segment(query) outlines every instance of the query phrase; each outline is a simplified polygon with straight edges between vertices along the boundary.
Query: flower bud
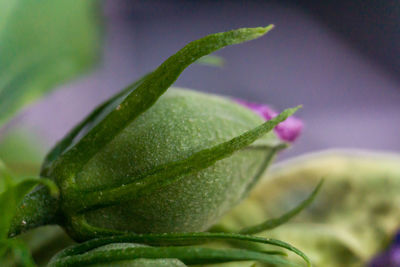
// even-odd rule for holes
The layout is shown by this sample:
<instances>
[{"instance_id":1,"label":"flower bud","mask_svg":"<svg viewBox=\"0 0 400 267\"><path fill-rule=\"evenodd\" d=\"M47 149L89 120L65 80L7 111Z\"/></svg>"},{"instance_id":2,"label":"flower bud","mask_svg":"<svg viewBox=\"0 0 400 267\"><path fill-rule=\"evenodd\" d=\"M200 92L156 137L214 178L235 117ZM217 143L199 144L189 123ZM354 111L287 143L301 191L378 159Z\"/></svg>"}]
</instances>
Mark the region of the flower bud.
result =
<instances>
[{"instance_id":1,"label":"flower bud","mask_svg":"<svg viewBox=\"0 0 400 267\"><path fill-rule=\"evenodd\" d=\"M158 102L129 125L117 136L88 162L74 178L75 184L83 198L86 192L95 192L110 188L118 189L130 184L139 183L160 167L183 160L198 152L229 140L261 124L264 121L251 111L225 98L179 89L171 89L157 101ZM242 199L264 170L275 152L280 142L273 133L269 133L250 146L225 159L216 162L203 170L183 175L178 181L167 186L155 189L138 198L104 207L89 209L83 213L86 223L97 228L127 231L138 233L161 232L185 232L205 230ZM56 169L49 173L49 177L57 177L64 172L62 164Z\"/></svg>"},{"instance_id":2,"label":"flower bud","mask_svg":"<svg viewBox=\"0 0 400 267\"><path fill-rule=\"evenodd\" d=\"M257 181L278 150L287 146L269 131L295 112L297 108L287 110L265 122L255 113L229 99L180 89L168 89L184 69L199 58L225 46L250 40L261 36L270 30L272 26L263 28L242 29L210 35L189 44L168 59L154 71L98 107L63 139L47 156L43 165L41 175L54 180L60 188L60 199L50 198L40 189L27 197L17 213L10 236L41 224L56 223L63 225L72 237L79 241L99 236L129 232L146 233L204 231L242 199Z\"/></svg>"}]
</instances>

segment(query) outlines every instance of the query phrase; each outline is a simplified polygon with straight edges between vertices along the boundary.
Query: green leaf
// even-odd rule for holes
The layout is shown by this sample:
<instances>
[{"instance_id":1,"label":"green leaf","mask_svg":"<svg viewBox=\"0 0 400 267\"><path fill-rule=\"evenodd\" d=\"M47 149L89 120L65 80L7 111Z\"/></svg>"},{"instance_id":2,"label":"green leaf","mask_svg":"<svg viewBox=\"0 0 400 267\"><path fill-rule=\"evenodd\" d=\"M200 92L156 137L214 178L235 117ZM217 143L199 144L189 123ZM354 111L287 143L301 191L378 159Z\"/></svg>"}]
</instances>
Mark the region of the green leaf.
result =
<instances>
[{"instance_id":1,"label":"green leaf","mask_svg":"<svg viewBox=\"0 0 400 267\"><path fill-rule=\"evenodd\" d=\"M48 188L53 196L58 196L58 189L54 182L47 179L39 178L27 178L17 183L8 170L0 160L0 187L0 208L1 212L0 221L0 263L4 260L7 255L6 252L12 252L14 259L22 264L22 266L35 266L28 249L22 241L11 239L7 239L11 223L12 220L16 212L18 206L24 197L32 188L38 184L43 184Z\"/></svg>"},{"instance_id":2,"label":"green leaf","mask_svg":"<svg viewBox=\"0 0 400 267\"><path fill-rule=\"evenodd\" d=\"M239 231L239 233L244 234L253 234L260 233L260 232L268 230L273 229L287 222L298 214L312 203L320 190L321 187L323 183L322 179L313 191L308 197L295 207L291 210L281 216L277 218L270 219L260 224L253 226L247 227Z\"/></svg>"},{"instance_id":3,"label":"green leaf","mask_svg":"<svg viewBox=\"0 0 400 267\"><path fill-rule=\"evenodd\" d=\"M14 259L14 263L18 263L18 267L20 265L26 267L35 267L36 265L32 257L28 247L21 241L19 240L9 240L8 239L10 248L13 253Z\"/></svg>"},{"instance_id":4,"label":"green leaf","mask_svg":"<svg viewBox=\"0 0 400 267\"><path fill-rule=\"evenodd\" d=\"M59 158L58 163L69 173L64 173L68 177L72 177L103 147L107 144L131 122L153 105L158 99L174 82L185 68L200 58L226 46L236 44L255 39L262 36L272 29L272 25L267 27L249 28L245 28L222 33L212 34L188 44L174 55L169 58L154 71L148 75L138 87L138 88L131 93L110 113L76 144ZM64 183L69 183L70 179L65 179Z\"/></svg>"},{"instance_id":5,"label":"green leaf","mask_svg":"<svg viewBox=\"0 0 400 267\"><path fill-rule=\"evenodd\" d=\"M98 106L84 119L77 125L60 141L51 150L46 156L44 162L42 166L41 174L44 176L50 166L60 155L78 140L75 140L78 135L83 135L92 129L96 125L114 109L118 106L129 93L136 89L149 74L147 74L139 79Z\"/></svg>"},{"instance_id":6,"label":"green leaf","mask_svg":"<svg viewBox=\"0 0 400 267\"><path fill-rule=\"evenodd\" d=\"M1 159L0 161L0 194L6 190L11 184L13 180L13 178L10 172Z\"/></svg>"},{"instance_id":7,"label":"green leaf","mask_svg":"<svg viewBox=\"0 0 400 267\"><path fill-rule=\"evenodd\" d=\"M206 242L223 241L235 241L245 243L251 242L261 244L266 244L286 249L298 255L306 262L308 266L312 266L308 258L304 253L289 244L279 240L232 233L212 233L200 232L198 233L175 233L153 234L129 234L93 239L81 244L65 249L57 255L57 258L62 258L82 254L104 245L116 243L142 243L155 246L164 246L195 245L202 244ZM266 252L270 255L270 250Z\"/></svg>"},{"instance_id":8,"label":"green leaf","mask_svg":"<svg viewBox=\"0 0 400 267\"><path fill-rule=\"evenodd\" d=\"M81 73L93 64L99 52L98 2L93 0L84 1L76 0L64 1L42 0L11 0L9 1L1 1L0 6L0 112L0 127L10 119L20 108L36 99L52 89L57 85Z\"/></svg>"},{"instance_id":9,"label":"green leaf","mask_svg":"<svg viewBox=\"0 0 400 267\"><path fill-rule=\"evenodd\" d=\"M0 240L0 260L2 260L6 258L9 247L8 241L10 240Z\"/></svg>"},{"instance_id":10,"label":"green leaf","mask_svg":"<svg viewBox=\"0 0 400 267\"><path fill-rule=\"evenodd\" d=\"M16 239L5 239L0 241L0 263L4 266L15 266L34 267L36 266L28 247L22 240Z\"/></svg>"},{"instance_id":11,"label":"green leaf","mask_svg":"<svg viewBox=\"0 0 400 267\"><path fill-rule=\"evenodd\" d=\"M13 179L19 180L28 176L36 176L39 172L41 163L45 154L44 146L43 140L35 133L32 130L25 127L11 127L1 134L0 143L0 157L6 165L9 170L13 175ZM2 191L2 186L0 180L0 194Z\"/></svg>"},{"instance_id":12,"label":"green leaf","mask_svg":"<svg viewBox=\"0 0 400 267\"><path fill-rule=\"evenodd\" d=\"M13 214L14 216L13 203L15 202L14 198L15 199L13 191L12 178L9 172L3 163L0 160L0 186L3 188L0 188L0 209L2 212L2 216L0 216L0 242L5 239L6 239L10 224Z\"/></svg>"},{"instance_id":13,"label":"green leaf","mask_svg":"<svg viewBox=\"0 0 400 267\"><path fill-rule=\"evenodd\" d=\"M334 150L309 154L283 162L273 167L262 179L259 184L245 201L229 213L220 223L230 229L238 229L249 226L284 209L288 209L303 199L319 180L324 177L324 185L312 205L307 208L289 222L277 228L264 233L272 237L285 240L302 249L311 259L315 266L335 267L340 266L365 266L376 254L385 249L399 228L400 208L400 153L381 153L369 151L349 150Z\"/></svg>"},{"instance_id":14,"label":"green leaf","mask_svg":"<svg viewBox=\"0 0 400 267\"><path fill-rule=\"evenodd\" d=\"M220 263L234 261L247 261L252 260L275 265L288 266L298 266L286 260L282 257L276 256L261 252L242 249L219 249L188 246L182 246L176 247L172 246L166 247L157 247L137 246L135 247L126 247L101 251L93 251L83 254L62 258L54 262L49 266L81 266L99 263L125 260L146 258L147 259L164 259L169 258L174 259L178 259L186 264L205 264Z\"/></svg>"}]
</instances>

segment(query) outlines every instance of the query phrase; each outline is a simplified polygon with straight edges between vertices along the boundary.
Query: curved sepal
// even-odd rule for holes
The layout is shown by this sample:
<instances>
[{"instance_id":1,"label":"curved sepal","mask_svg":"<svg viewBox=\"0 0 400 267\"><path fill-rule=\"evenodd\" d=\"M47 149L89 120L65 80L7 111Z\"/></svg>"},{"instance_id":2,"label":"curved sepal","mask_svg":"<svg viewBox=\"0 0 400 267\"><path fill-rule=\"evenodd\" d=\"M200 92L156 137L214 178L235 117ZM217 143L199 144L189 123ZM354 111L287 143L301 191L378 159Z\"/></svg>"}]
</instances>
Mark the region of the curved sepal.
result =
<instances>
[{"instance_id":1,"label":"curved sepal","mask_svg":"<svg viewBox=\"0 0 400 267\"><path fill-rule=\"evenodd\" d=\"M147 76L136 89L132 92L112 111L72 147L57 159L57 166L62 165L63 172L62 176L66 183L73 182L74 176L93 156L107 144L130 123L153 105L158 99L172 84L179 76L184 69L200 58L226 46L240 43L261 37L274 27L271 25L266 27L250 28L244 28L220 33L212 34L188 44L174 55L169 58L154 71Z\"/></svg>"}]
</instances>

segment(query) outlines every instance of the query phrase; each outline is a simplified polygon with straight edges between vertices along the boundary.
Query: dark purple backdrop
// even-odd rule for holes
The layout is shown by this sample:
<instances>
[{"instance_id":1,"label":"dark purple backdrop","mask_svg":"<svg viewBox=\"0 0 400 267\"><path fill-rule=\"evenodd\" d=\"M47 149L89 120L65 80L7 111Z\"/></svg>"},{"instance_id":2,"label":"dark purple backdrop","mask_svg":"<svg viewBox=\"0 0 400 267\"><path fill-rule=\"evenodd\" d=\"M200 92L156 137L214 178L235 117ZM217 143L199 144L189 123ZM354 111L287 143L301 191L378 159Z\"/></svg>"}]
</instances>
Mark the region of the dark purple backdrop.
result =
<instances>
[{"instance_id":1,"label":"dark purple backdrop","mask_svg":"<svg viewBox=\"0 0 400 267\"><path fill-rule=\"evenodd\" d=\"M41 102L25 111L18 121L30 125L48 140L48 147L60 138L98 103L155 67L188 42L210 33L248 26L262 26L272 23L277 26L271 33L261 39L234 47L227 48L217 53L226 59L226 65L223 69L198 65L189 67L175 85L271 104L279 110L302 103L305 107L297 114L306 122L303 134L290 151L284 153L283 158L310 151L338 147L400 151L400 80L394 69L389 70L351 43L336 31L314 15L294 4L268 3L264 1L107 1L105 5L106 35L103 63L90 74L64 86Z\"/></svg>"}]
</instances>

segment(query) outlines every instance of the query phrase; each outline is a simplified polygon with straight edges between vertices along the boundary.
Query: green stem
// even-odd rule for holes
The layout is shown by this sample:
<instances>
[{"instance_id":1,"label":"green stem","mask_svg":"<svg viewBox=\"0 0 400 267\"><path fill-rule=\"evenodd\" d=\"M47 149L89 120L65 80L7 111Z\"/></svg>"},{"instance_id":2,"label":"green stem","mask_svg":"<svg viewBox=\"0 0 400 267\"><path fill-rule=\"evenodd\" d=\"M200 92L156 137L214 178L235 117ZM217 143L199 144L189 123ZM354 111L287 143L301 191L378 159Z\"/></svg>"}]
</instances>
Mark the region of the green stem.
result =
<instances>
[{"instance_id":1,"label":"green stem","mask_svg":"<svg viewBox=\"0 0 400 267\"><path fill-rule=\"evenodd\" d=\"M25 197L18 208L14 217L12 221L11 226L9 232L9 237L13 237L20 234L25 232L30 229L40 226L56 223L59 217L58 215L59 207L59 201L56 197L51 196L47 187L40 185L33 191L27 195Z\"/></svg>"}]
</instances>

